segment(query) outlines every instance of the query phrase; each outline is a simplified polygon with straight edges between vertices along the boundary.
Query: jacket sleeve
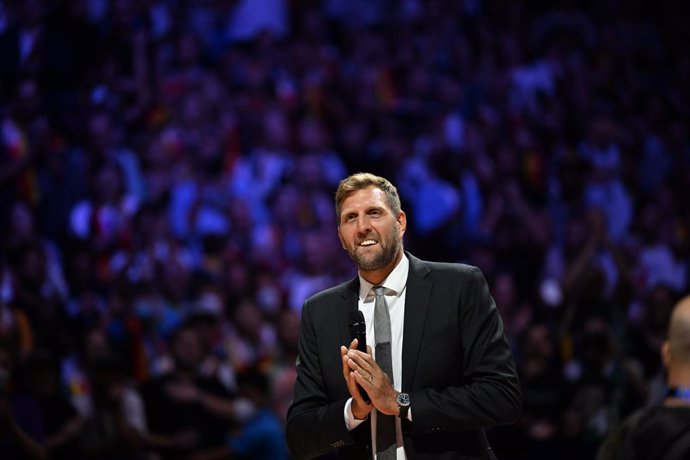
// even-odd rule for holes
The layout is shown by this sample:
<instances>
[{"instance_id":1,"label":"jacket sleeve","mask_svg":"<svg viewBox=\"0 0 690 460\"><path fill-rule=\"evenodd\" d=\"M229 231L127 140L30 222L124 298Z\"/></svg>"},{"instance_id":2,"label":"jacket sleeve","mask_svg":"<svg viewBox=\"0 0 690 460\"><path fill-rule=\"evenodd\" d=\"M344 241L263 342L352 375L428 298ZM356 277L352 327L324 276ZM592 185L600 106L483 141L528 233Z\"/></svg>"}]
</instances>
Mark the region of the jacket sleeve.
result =
<instances>
[{"instance_id":1,"label":"jacket sleeve","mask_svg":"<svg viewBox=\"0 0 690 460\"><path fill-rule=\"evenodd\" d=\"M327 386L324 380L324 372L333 372L333 369L323 370L319 352L319 343L314 323L313 310L317 306L308 300L304 303L298 344L297 377L294 388L294 396L287 415L286 436L290 452L298 460L316 457L337 448L354 444L357 433L363 431L364 423L350 433L345 425L344 410L347 396L330 401ZM331 350L339 356L340 350Z\"/></svg>"},{"instance_id":2,"label":"jacket sleeve","mask_svg":"<svg viewBox=\"0 0 690 460\"><path fill-rule=\"evenodd\" d=\"M425 433L474 429L516 422L521 412L521 392L511 348L505 336L501 318L483 275L477 267L466 266L456 275L460 277L459 290L452 301L457 303L457 317L460 343L457 364L459 373L458 382L440 387L421 387L411 392L412 406L412 433Z\"/></svg>"}]
</instances>

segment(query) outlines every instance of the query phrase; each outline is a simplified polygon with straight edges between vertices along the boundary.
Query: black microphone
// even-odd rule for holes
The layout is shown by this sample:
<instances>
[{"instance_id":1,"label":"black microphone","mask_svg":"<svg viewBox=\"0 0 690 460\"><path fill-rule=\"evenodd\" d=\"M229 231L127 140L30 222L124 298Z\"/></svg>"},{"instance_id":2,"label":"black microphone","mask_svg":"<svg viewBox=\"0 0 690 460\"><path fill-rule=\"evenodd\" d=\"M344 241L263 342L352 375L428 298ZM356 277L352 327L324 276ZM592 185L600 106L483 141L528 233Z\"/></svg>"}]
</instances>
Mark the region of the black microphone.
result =
<instances>
[{"instance_id":1,"label":"black microphone","mask_svg":"<svg viewBox=\"0 0 690 460\"><path fill-rule=\"evenodd\" d=\"M358 344L357 349L367 354L366 337L366 325L362 311L359 310L349 311L348 318L349 316L349 322L350 340L358 339ZM364 400L368 405L371 401L364 389L358 383L358 388Z\"/></svg>"}]
</instances>

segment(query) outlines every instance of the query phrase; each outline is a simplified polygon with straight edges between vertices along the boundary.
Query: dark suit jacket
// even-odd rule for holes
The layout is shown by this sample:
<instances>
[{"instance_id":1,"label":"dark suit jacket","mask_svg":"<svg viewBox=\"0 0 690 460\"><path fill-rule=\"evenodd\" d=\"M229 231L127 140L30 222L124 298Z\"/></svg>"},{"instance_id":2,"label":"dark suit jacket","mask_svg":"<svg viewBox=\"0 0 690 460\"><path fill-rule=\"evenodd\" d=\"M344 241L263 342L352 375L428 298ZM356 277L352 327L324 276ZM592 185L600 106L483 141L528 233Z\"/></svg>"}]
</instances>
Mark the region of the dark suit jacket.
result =
<instances>
[{"instance_id":1,"label":"dark suit jacket","mask_svg":"<svg viewBox=\"0 0 690 460\"><path fill-rule=\"evenodd\" d=\"M480 269L468 265L426 262L406 253L410 263L406 295L402 358L402 391L410 394L412 421L403 420L403 438L408 459L470 459L489 458L483 427L514 422L520 414L521 392L511 351L503 331L502 321ZM293 401L288 411L286 433L291 452L298 459L310 458L338 449L342 458L371 458L369 421L348 432L344 420L344 406L350 396L343 377L340 346L349 344L348 312L358 308L359 279L355 279L319 293L308 299L303 306L296 381Z\"/></svg>"}]
</instances>

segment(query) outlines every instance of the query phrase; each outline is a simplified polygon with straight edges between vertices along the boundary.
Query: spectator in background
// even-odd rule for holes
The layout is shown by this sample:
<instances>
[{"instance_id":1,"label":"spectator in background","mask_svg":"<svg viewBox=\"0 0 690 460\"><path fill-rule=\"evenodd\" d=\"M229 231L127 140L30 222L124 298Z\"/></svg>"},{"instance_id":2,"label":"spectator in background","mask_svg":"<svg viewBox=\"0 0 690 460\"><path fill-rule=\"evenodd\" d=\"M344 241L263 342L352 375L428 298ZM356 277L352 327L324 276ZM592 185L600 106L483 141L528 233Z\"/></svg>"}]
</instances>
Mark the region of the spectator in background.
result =
<instances>
[{"instance_id":1,"label":"spectator in background","mask_svg":"<svg viewBox=\"0 0 690 460\"><path fill-rule=\"evenodd\" d=\"M229 356L228 351L224 345L225 332L224 328L226 324L225 317L225 302L216 286L210 284L201 289L200 295L197 296L196 305L187 316L185 322L196 331L201 340L203 349L204 359L200 366L201 375L217 379L222 382L226 389L231 392L236 391L235 370Z\"/></svg>"},{"instance_id":2,"label":"spectator in background","mask_svg":"<svg viewBox=\"0 0 690 460\"><path fill-rule=\"evenodd\" d=\"M668 326L672 311L677 299L676 291L666 285L661 284L655 287L636 305L631 306L631 310L638 310L628 326L626 337L626 343L629 356L637 362L641 372L648 383L649 388L644 402L645 406L659 404L663 400L665 392L664 375L666 371L658 358L658 352L667 338Z\"/></svg>"},{"instance_id":3,"label":"spectator in background","mask_svg":"<svg viewBox=\"0 0 690 460\"><path fill-rule=\"evenodd\" d=\"M266 210L266 201L273 193L292 168L294 160L289 148L290 144L290 125L286 114L276 107L263 110L263 116L258 122L260 131L253 148L248 154L238 158L230 173L229 184L232 194L246 202L252 213L252 218L257 222L263 222L267 219Z\"/></svg>"},{"instance_id":4,"label":"spectator in background","mask_svg":"<svg viewBox=\"0 0 690 460\"><path fill-rule=\"evenodd\" d=\"M270 407L271 389L269 377L256 368L250 368L242 371L237 375L238 397L246 399L248 405L241 417L241 426L234 430L228 437L226 446L192 455L188 460L228 460L232 459L261 460L287 460L289 457L285 441L282 422Z\"/></svg>"},{"instance_id":5,"label":"spectator in background","mask_svg":"<svg viewBox=\"0 0 690 460\"><path fill-rule=\"evenodd\" d=\"M276 352L276 340L275 329L265 319L262 311L253 299L242 299L231 313L230 327L225 332L225 349L235 370L239 372L256 364L269 363Z\"/></svg>"},{"instance_id":6,"label":"spectator in background","mask_svg":"<svg viewBox=\"0 0 690 460\"><path fill-rule=\"evenodd\" d=\"M668 372L666 396L662 404L639 410L609 433L597 456L597 460L645 460L649 459L668 460L679 460L688 458L690 451L690 297L685 297L677 303L672 313L668 327L668 335L660 350L663 364Z\"/></svg>"},{"instance_id":7,"label":"spectator in background","mask_svg":"<svg viewBox=\"0 0 690 460\"><path fill-rule=\"evenodd\" d=\"M86 459L127 460L142 460L146 458L144 441L147 435L147 430L143 404L141 397L128 381L124 362L118 355L101 355L90 361L88 369L90 382L92 386L91 401L91 412L85 421L80 431L80 455Z\"/></svg>"},{"instance_id":8,"label":"spectator in background","mask_svg":"<svg viewBox=\"0 0 690 460\"><path fill-rule=\"evenodd\" d=\"M632 201L630 195L621 179L621 168L620 149L615 139L617 126L610 119L603 118L592 121L588 129L587 137L580 147L580 153L590 166L589 172L584 188L584 205L600 209L604 216L604 223L613 240L618 241L627 235L632 219Z\"/></svg>"},{"instance_id":9,"label":"spectator in background","mask_svg":"<svg viewBox=\"0 0 690 460\"><path fill-rule=\"evenodd\" d=\"M46 447L50 459L59 460L72 460L80 457L81 453L79 444L80 432L84 425L85 418L78 412L71 402L61 380L60 369L61 362L56 358L56 354L44 349L36 349L25 363L23 374L28 389L38 402L44 423L46 442Z\"/></svg>"},{"instance_id":10,"label":"spectator in background","mask_svg":"<svg viewBox=\"0 0 690 460\"><path fill-rule=\"evenodd\" d=\"M519 291L514 275L506 271L502 271L492 276L491 288L503 320L506 336L514 348L514 352L519 352L522 347L518 347L518 341L526 332L535 315L534 310L534 306L527 303Z\"/></svg>"},{"instance_id":11,"label":"spectator in background","mask_svg":"<svg viewBox=\"0 0 690 460\"><path fill-rule=\"evenodd\" d=\"M130 197L140 203L144 198L145 186L139 164L139 157L125 144L127 132L122 123L118 123L115 116L105 111L95 109L88 121L88 143L91 160L95 165L112 164L117 166L121 172L121 182L120 186L123 195Z\"/></svg>"},{"instance_id":12,"label":"spectator in background","mask_svg":"<svg viewBox=\"0 0 690 460\"><path fill-rule=\"evenodd\" d=\"M279 346L279 354L271 365L269 371L269 375L271 379L271 393L273 401L274 409L284 423L287 417L287 412L293 396L293 387L296 376L295 364L298 356L297 347L297 341L299 334L299 330L300 316L293 310L287 309L282 311L276 322L277 333Z\"/></svg>"},{"instance_id":13,"label":"spectator in background","mask_svg":"<svg viewBox=\"0 0 690 460\"><path fill-rule=\"evenodd\" d=\"M225 444L225 437L233 421L233 407L230 395L221 382L215 378L200 375L200 367L204 360L204 349L196 330L188 325L184 324L175 330L170 340L170 352L173 360L172 367L167 373L146 381L139 388L144 402L148 431L146 438L147 445L163 459L179 459Z\"/></svg>"},{"instance_id":14,"label":"spectator in background","mask_svg":"<svg viewBox=\"0 0 690 460\"><path fill-rule=\"evenodd\" d=\"M678 292L686 283L687 267L677 256L677 249L681 244L677 232L680 227L678 220L678 204L675 197L662 188L655 198L646 200L641 203L637 219L637 234L639 238L636 259L636 263L633 275L637 283L637 288L642 295L652 290L658 285L667 285Z\"/></svg>"},{"instance_id":15,"label":"spectator in background","mask_svg":"<svg viewBox=\"0 0 690 460\"><path fill-rule=\"evenodd\" d=\"M518 369L523 396L523 407L522 414L515 427L496 427L488 435L499 459L508 458L539 460L552 459L562 454L561 449L563 442L562 436L563 414L567 400L567 391L562 371L563 367L555 335L547 323L537 322L528 326L515 344ZM513 451L519 448L519 453Z\"/></svg>"},{"instance_id":16,"label":"spectator in background","mask_svg":"<svg viewBox=\"0 0 690 460\"><path fill-rule=\"evenodd\" d=\"M12 286L11 297L5 301L14 308L16 318L26 318L26 322L17 323L22 328L20 332L25 340L22 344L22 358L31 351L32 347L38 345L64 351L65 341L65 332L55 327L55 324L65 320L64 313L64 300L61 296L59 287L50 276L47 251L46 247L40 240L29 239L18 242L7 250L9 266L12 276L11 282Z\"/></svg>"},{"instance_id":17,"label":"spectator in background","mask_svg":"<svg viewBox=\"0 0 690 460\"><path fill-rule=\"evenodd\" d=\"M298 264L291 270L286 271L284 275L284 282L288 289L288 306L297 312L301 311L301 304L303 299L331 285L335 280L337 267L330 268L338 250L338 240L333 236L332 231L328 232L328 227L319 227L315 229L304 229L300 237L301 252Z\"/></svg>"},{"instance_id":18,"label":"spectator in background","mask_svg":"<svg viewBox=\"0 0 690 460\"><path fill-rule=\"evenodd\" d=\"M573 337L574 355L565 365L566 388L569 396L563 415L563 428L564 444L570 447L562 456L569 459L590 458L594 457L601 441L620 418L628 414L635 403L644 398L647 389L639 368L633 365L620 351L614 341L613 333L610 323L598 316L593 315L584 321L581 328Z\"/></svg>"},{"instance_id":19,"label":"spectator in background","mask_svg":"<svg viewBox=\"0 0 690 460\"><path fill-rule=\"evenodd\" d=\"M17 353L4 337L0 337L0 455L4 458L35 460L44 460L48 458L48 452L45 446L45 438L44 425L39 405L34 398L17 387Z\"/></svg>"}]
</instances>

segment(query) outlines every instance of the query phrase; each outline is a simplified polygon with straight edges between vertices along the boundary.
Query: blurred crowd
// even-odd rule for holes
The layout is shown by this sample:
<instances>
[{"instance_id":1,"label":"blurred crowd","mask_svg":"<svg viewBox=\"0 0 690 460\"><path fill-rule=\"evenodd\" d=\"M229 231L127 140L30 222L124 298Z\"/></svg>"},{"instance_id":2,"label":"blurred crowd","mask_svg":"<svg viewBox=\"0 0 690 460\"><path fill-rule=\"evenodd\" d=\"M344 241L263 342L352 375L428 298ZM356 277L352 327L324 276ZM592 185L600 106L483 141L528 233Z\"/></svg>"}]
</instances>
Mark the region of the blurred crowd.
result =
<instances>
[{"instance_id":1,"label":"blurred crowd","mask_svg":"<svg viewBox=\"0 0 690 460\"><path fill-rule=\"evenodd\" d=\"M658 355L672 305L688 289L690 272L690 33L685 2L675 1L336 0L0 0L0 455L4 458L172 459L287 458L281 430L291 396L301 304L308 296L356 274L337 240L333 198L338 181L351 172L368 171L385 176L398 185L409 223L404 246L421 258L477 264L487 277L514 349L524 393L523 416L516 426L493 428L488 434L500 459L592 459L605 433L629 412L663 399L663 372Z\"/></svg>"}]
</instances>

